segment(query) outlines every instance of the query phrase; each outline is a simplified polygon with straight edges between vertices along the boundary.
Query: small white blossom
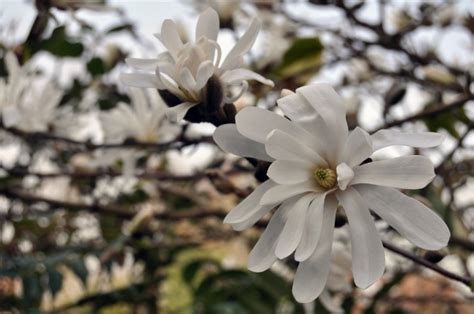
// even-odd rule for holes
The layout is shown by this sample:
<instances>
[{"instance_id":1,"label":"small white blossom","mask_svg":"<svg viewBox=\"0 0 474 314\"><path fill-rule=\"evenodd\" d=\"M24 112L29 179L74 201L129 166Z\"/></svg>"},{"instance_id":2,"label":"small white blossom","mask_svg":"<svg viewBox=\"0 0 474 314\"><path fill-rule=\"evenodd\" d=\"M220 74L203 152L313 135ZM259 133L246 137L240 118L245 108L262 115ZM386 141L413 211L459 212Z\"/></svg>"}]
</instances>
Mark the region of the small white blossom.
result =
<instances>
[{"instance_id":1,"label":"small white blossom","mask_svg":"<svg viewBox=\"0 0 474 314\"><path fill-rule=\"evenodd\" d=\"M129 94L131 101L131 105L121 102L115 108L100 114L100 118L104 134L105 142L110 143L118 143L122 142L128 138L133 138L135 141L145 143L157 143L169 141L175 136L178 130L176 125L171 125L165 118L165 112L166 106L158 95L155 90L145 91L131 87Z\"/></svg>"},{"instance_id":2,"label":"small white blossom","mask_svg":"<svg viewBox=\"0 0 474 314\"><path fill-rule=\"evenodd\" d=\"M5 56L5 61L8 74L8 80L0 79L0 110L4 126L9 127L15 127L24 131L35 132L43 132L51 129L64 129L61 117L68 119L72 115L61 113L58 109L59 104L63 96L63 91L50 81L41 81L37 75L28 73L27 67L21 67L18 62L15 55L11 52L7 52Z\"/></svg>"},{"instance_id":3,"label":"small white blossom","mask_svg":"<svg viewBox=\"0 0 474 314\"><path fill-rule=\"evenodd\" d=\"M167 114L170 119L176 121L183 119L189 109L206 101L208 84L211 78L218 89L223 88L223 101L227 103L235 101L247 88L249 79L256 80L273 87L273 82L250 70L243 68L243 55L251 48L255 41L260 28L260 23L256 18L221 63L221 48L217 41L219 30L219 18L217 13L209 7L199 17L196 29L195 42L182 43L176 24L171 20L165 20L162 25L161 33L156 35L168 51L159 54L156 59L140 59L130 58L126 60L129 65L141 71L136 73L123 73L121 79L127 85L144 88L153 88L167 91L178 98L178 103L167 110ZM237 94L232 94L232 90L237 86L241 89ZM218 100L216 105L221 105L222 100Z\"/></svg>"},{"instance_id":4,"label":"small white blossom","mask_svg":"<svg viewBox=\"0 0 474 314\"><path fill-rule=\"evenodd\" d=\"M325 287L329 271L334 225L338 204L342 205L348 221L351 238L353 276L357 287L366 288L382 276L385 266L383 245L369 210L373 211L413 244L426 250L436 250L446 246L450 235L449 229L440 217L420 202L405 195L397 189L419 189L425 187L435 176L432 162L424 156L407 156L364 163L376 150L393 145L404 145L423 148L438 146L442 141L442 135L435 133L403 133L391 130L381 130L372 135L358 127L349 133L346 118L346 108L340 96L328 84L315 84L298 88L296 92L278 100L278 105L290 120L269 111L253 107L244 108L236 116L236 124L221 125L214 134L214 139L219 146L230 153L272 162L267 173L269 178L226 216L225 222L230 223L236 231L248 228L274 208L278 208L249 256L249 269L258 272L266 270L278 259L286 258L294 252L295 259L300 262L293 285L293 294L299 302L310 302L319 296Z\"/></svg>"}]
</instances>

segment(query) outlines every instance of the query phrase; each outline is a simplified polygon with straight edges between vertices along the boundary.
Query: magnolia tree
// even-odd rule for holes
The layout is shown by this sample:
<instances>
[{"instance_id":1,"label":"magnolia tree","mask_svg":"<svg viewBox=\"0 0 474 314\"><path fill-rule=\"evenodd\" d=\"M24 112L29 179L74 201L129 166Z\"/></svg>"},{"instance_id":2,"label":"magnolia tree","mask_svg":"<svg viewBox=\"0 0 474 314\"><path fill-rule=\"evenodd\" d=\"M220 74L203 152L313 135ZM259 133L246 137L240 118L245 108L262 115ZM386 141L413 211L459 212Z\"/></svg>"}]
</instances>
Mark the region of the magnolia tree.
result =
<instances>
[{"instance_id":1,"label":"magnolia tree","mask_svg":"<svg viewBox=\"0 0 474 314\"><path fill-rule=\"evenodd\" d=\"M134 313L412 313L471 313L474 283L473 164L473 62L474 6L468 1L452 3L425 2L291 1L218 1L137 3L147 13L184 10L187 18L156 20L156 41L120 8L101 1L35 1L36 15L25 38L17 34L18 29L4 21L0 26L1 203L0 310L9 312Z\"/></svg>"}]
</instances>

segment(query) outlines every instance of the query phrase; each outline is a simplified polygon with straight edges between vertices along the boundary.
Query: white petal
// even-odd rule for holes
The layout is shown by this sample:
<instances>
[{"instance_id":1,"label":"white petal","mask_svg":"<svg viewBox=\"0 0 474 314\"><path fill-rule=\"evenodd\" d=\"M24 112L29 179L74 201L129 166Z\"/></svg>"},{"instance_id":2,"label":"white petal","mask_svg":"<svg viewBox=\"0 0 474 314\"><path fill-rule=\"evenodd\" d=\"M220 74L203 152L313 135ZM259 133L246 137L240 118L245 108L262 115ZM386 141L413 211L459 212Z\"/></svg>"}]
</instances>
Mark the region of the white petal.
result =
<instances>
[{"instance_id":1,"label":"white petal","mask_svg":"<svg viewBox=\"0 0 474 314\"><path fill-rule=\"evenodd\" d=\"M278 185L268 190L262 197L260 201L260 205L275 205L280 203L287 199L288 199L299 194L312 191L319 192L317 188L313 182L309 180L309 181L304 182L296 184L288 185Z\"/></svg>"},{"instance_id":2,"label":"white petal","mask_svg":"<svg viewBox=\"0 0 474 314\"><path fill-rule=\"evenodd\" d=\"M433 165L427 157L421 156L405 156L387 160L375 161L353 168L355 174L351 184L358 184L363 183L407 189L419 189L424 187L431 182L435 175Z\"/></svg>"},{"instance_id":3,"label":"white petal","mask_svg":"<svg viewBox=\"0 0 474 314\"><path fill-rule=\"evenodd\" d=\"M274 253L277 243L278 238L287 220L287 212L284 203L275 213L272 217L269 223L250 253L248 260L248 269L254 272L262 272L270 268L277 258Z\"/></svg>"},{"instance_id":4,"label":"white petal","mask_svg":"<svg viewBox=\"0 0 474 314\"><path fill-rule=\"evenodd\" d=\"M249 50L253 45L255 41L261 26L261 22L257 19L253 19L249 27L244 34L233 47L224 60L221 66L221 69L226 70L232 69L229 66L233 63L235 59L239 58Z\"/></svg>"},{"instance_id":5,"label":"white petal","mask_svg":"<svg viewBox=\"0 0 474 314\"><path fill-rule=\"evenodd\" d=\"M196 89L199 90L203 88L214 73L214 66L212 62L210 61L206 61L202 63L201 63L198 68L196 78Z\"/></svg>"},{"instance_id":6,"label":"white petal","mask_svg":"<svg viewBox=\"0 0 474 314\"><path fill-rule=\"evenodd\" d=\"M337 180L339 188L344 191L350 183L354 177L354 172L347 164L343 163L342 163L337 166L336 170L337 176Z\"/></svg>"},{"instance_id":7,"label":"white petal","mask_svg":"<svg viewBox=\"0 0 474 314\"><path fill-rule=\"evenodd\" d=\"M343 152L338 162L345 162L349 167L353 167L358 165L370 156L371 156L373 152L371 138L367 132L357 126L350 134L348 138Z\"/></svg>"},{"instance_id":8,"label":"white petal","mask_svg":"<svg viewBox=\"0 0 474 314\"><path fill-rule=\"evenodd\" d=\"M222 81L223 81L228 84L233 85L242 81L251 80L255 80L263 84L273 87L274 85L273 81L270 80L265 78L259 74L250 70L240 68L242 69L238 69L227 71L221 76Z\"/></svg>"},{"instance_id":9,"label":"white petal","mask_svg":"<svg viewBox=\"0 0 474 314\"><path fill-rule=\"evenodd\" d=\"M309 163L302 161L276 160L270 166L267 172L268 177L274 181L280 184L291 184L303 182L309 180L311 177L311 172L313 165Z\"/></svg>"},{"instance_id":10,"label":"white petal","mask_svg":"<svg viewBox=\"0 0 474 314\"><path fill-rule=\"evenodd\" d=\"M176 58L180 49L182 48L183 44L180 37L179 32L175 23L175 22L167 18L162 24L161 33L156 35L156 36L169 51L174 58Z\"/></svg>"},{"instance_id":11,"label":"white petal","mask_svg":"<svg viewBox=\"0 0 474 314\"><path fill-rule=\"evenodd\" d=\"M275 160L267 154L264 145L249 139L241 135L237 130L235 124L226 124L218 127L213 134L213 138L217 145L223 150L228 152L239 156L246 157L255 158L259 160L270 161Z\"/></svg>"},{"instance_id":12,"label":"white petal","mask_svg":"<svg viewBox=\"0 0 474 314\"><path fill-rule=\"evenodd\" d=\"M365 202L357 191L350 187L346 191L336 193L337 198L343 207L348 219L351 238L352 258L352 267L355 284L361 288L366 288L372 284L383 275L385 266L384 249L380 237L377 232L374 221Z\"/></svg>"},{"instance_id":13,"label":"white petal","mask_svg":"<svg viewBox=\"0 0 474 314\"><path fill-rule=\"evenodd\" d=\"M393 130L381 130L371 135L374 150L378 150L385 147L395 145L404 145L413 147L424 148L434 147L439 145L444 141L444 136L440 134L432 132L409 133L401 132Z\"/></svg>"},{"instance_id":14,"label":"white petal","mask_svg":"<svg viewBox=\"0 0 474 314\"><path fill-rule=\"evenodd\" d=\"M199 16L196 28L195 40L198 41L202 37L216 41L218 36L219 28L219 17L216 11L209 7L203 12Z\"/></svg>"},{"instance_id":15,"label":"white petal","mask_svg":"<svg viewBox=\"0 0 474 314\"><path fill-rule=\"evenodd\" d=\"M161 72L158 72L161 84L163 84L165 88L166 89L173 94L182 100L187 99L186 95L182 92L177 83L172 78L165 74Z\"/></svg>"},{"instance_id":16,"label":"white petal","mask_svg":"<svg viewBox=\"0 0 474 314\"><path fill-rule=\"evenodd\" d=\"M193 92L191 91L196 91L196 82L191 72L188 68L185 68L181 71L180 76L180 86L184 87L187 90Z\"/></svg>"},{"instance_id":17,"label":"white petal","mask_svg":"<svg viewBox=\"0 0 474 314\"><path fill-rule=\"evenodd\" d=\"M312 106L322 118L327 126L328 130L324 135L328 139L327 143L331 145L328 149L328 158L331 160L336 160L342 149L345 144L348 134L348 128L346 120L346 112L345 105L342 99L329 84L319 83L297 88L296 93L301 94Z\"/></svg>"},{"instance_id":18,"label":"white petal","mask_svg":"<svg viewBox=\"0 0 474 314\"><path fill-rule=\"evenodd\" d=\"M126 58L125 61L129 66L137 69L144 70L155 71L156 68L160 61L157 59L152 59L132 58Z\"/></svg>"},{"instance_id":19,"label":"white petal","mask_svg":"<svg viewBox=\"0 0 474 314\"><path fill-rule=\"evenodd\" d=\"M21 71L21 67L15 54L13 51L8 50L5 56L4 60L7 71L10 77L14 77L18 75Z\"/></svg>"},{"instance_id":20,"label":"white petal","mask_svg":"<svg viewBox=\"0 0 474 314\"><path fill-rule=\"evenodd\" d=\"M8 128L17 125L22 119L22 113L18 107L14 105L10 105L5 107L4 107L2 111L2 118L4 126Z\"/></svg>"},{"instance_id":21,"label":"white petal","mask_svg":"<svg viewBox=\"0 0 474 314\"><path fill-rule=\"evenodd\" d=\"M173 107L167 108L165 112L169 120L173 122L178 122L182 120L185 116L188 111L193 107L197 105L197 103L193 103L185 102Z\"/></svg>"},{"instance_id":22,"label":"white petal","mask_svg":"<svg viewBox=\"0 0 474 314\"><path fill-rule=\"evenodd\" d=\"M297 138L311 148L316 151L318 139L310 134L300 127L281 116L270 111L255 107L246 107L238 112L236 116L236 125L239 132L244 136L261 143L265 143L269 133L276 129L277 129Z\"/></svg>"},{"instance_id":23,"label":"white petal","mask_svg":"<svg viewBox=\"0 0 474 314\"><path fill-rule=\"evenodd\" d=\"M301 161L319 166L327 166L326 161L313 150L305 145L297 138L277 129L272 131L269 135L265 144L266 152L272 157L276 159L286 160Z\"/></svg>"},{"instance_id":24,"label":"white petal","mask_svg":"<svg viewBox=\"0 0 474 314\"><path fill-rule=\"evenodd\" d=\"M290 93L290 94L277 100L277 103L280 109L281 108L285 115L289 117L293 121L298 121L315 115L316 113L315 109L299 94L295 93Z\"/></svg>"},{"instance_id":25,"label":"white petal","mask_svg":"<svg viewBox=\"0 0 474 314\"><path fill-rule=\"evenodd\" d=\"M322 228L319 242L316 249L310 258L299 264L296 272L292 290L294 296L297 301L301 303L306 303L315 300L321 293L324 289L330 268L331 252L333 237L334 226L337 204L331 196L326 202L324 210Z\"/></svg>"},{"instance_id":26,"label":"white petal","mask_svg":"<svg viewBox=\"0 0 474 314\"><path fill-rule=\"evenodd\" d=\"M270 180L268 180L261 184L250 194L233 209L224 219L224 223L237 223L241 222L245 220L249 217L261 207L263 207L259 204L261 197L270 189L277 185Z\"/></svg>"},{"instance_id":27,"label":"white petal","mask_svg":"<svg viewBox=\"0 0 474 314\"><path fill-rule=\"evenodd\" d=\"M281 259L285 258L295 251L300 241L301 237L303 233L303 229L305 222L307 209L308 211L309 204L313 198L313 195L310 194L297 198L295 202L288 208L288 218L282 231L279 237L277 245L275 249L275 255Z\"/></svg>"},{"instance_id":28,"label":"white petal","mask_svg":"<svg viewBox=\"0 0 474 314\"><path fill-rule=\"evenodd\" d=\"M121 73L120 75L120 79L123 84L134 87L147 88L157 88L158 86L157 78L154 74L138 73Z\"/></svg>"},{"instance_id":29,"label":"white petal","mask_svg":"<svg viewBox=\"0 0 474 314\"><path fill-rule=\"evenodd\" d=\"M252 214L250 215L244 220L240 222L236 223L231 223L232 228L237 231L241 231L247 229L251 227L259 220L265 215L271 211L275 206L271 205L266 205L268 206L259 206L257 210L252 212Z\"/></svg>"},{"instance_id":30,"label":"white petal","mask_svg":"<svg viewBox=\"0 0 474 314\"><path fill-rule=\"evenodd\" d=\"M445 223L435 212L418 201L410 197L395 189L369 185L361 185L356 187L371 209L404 237L420 248L431 250L437 250L446 246L450 237L450 233L449 229Z\"/></svg>"},{"instance_id":31,"label":"white petal","mask_svg":"<svg viewBox=\"0 0 474 314\"><path fill-rule=\"evenodd\" d=\"M326 198L326 193L318 193L313 195L313 199L309 207L305 223L302 237L300 242L296 250L295 255L295 260L300 262L304 261L310 257L316 249L319 239L321 232L323 219L325 198Z\"/></svg>"}]
</instances>

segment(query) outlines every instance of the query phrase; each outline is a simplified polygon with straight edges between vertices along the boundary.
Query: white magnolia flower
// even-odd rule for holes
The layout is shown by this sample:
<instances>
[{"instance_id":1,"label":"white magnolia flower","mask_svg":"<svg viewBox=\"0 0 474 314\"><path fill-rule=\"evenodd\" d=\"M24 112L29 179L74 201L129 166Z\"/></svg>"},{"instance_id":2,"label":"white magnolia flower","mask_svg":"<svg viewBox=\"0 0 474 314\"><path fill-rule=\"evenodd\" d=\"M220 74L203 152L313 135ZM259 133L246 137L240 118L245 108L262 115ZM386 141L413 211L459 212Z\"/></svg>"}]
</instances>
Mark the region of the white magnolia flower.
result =
<instances>
[{"instance_id":1,"label":"white magnolia flower","mask_svg":"<svg viewBox=\"0 0 474 314\"><path fill-rule=\"evenodd\" d=\"M396 189L417 189L425 187L435 176L432 162L424 156L407 156L364 163L376 150L393 145L405 145L424 148L441 144L442 136L436 133L403 133L391 130L381 130L372 135L358 127L349 133L345 117L346 111L343 100L328 84L316 84L303 87L285 97L278 100L278 105L290 120L269 111L253 107L244 108L236 116L236 124L223 125L216 130L214 138L219 146L230 153L272 162L267 173L269 178L227 215L225 222L231 224L237 230L248 228L274 208L278 208L249 256L249 269L258 272L268 269L276 260L286 258L295 251L295 259L300 262L293 285L293 293L298 302L309 302L318 297L325 286L330 266L331 249L336 211L339 203L343 207L348 220L351 237L353 277L357 286L367 288L383 274L385 265L383 246L369 209L373 211L402 235L419 247L433 251L446 246L450 233L442 219L421 203Z\"/></svg>"},{"instance_id":2,"label":"white magnolia flower","mask_svg":"<svg viewBox=\"0 0 474 314\"><path fill-rule=\"evenodd\" d=\"M57 108L63 96L63 91L50 81L42 81L35 75L28 73L27 67L21 67L18 62L15 56L12 52L8 52L5 56L6 67L9 75L7 80L0 79L0 111L2 115L2 121L5 127L15 127L25 131L33 132L38 131L47 131L51 128L55 129L55 124L60 121L59 117L61 116Z\"/></svg>"},{"instance_id":3,"label":"white magnolia flower","mask_svg":"<svg viewBox=\"0 0 474 314\"><path fill-rule=\"evenodd\" d=\"M139 89L131 88L129 95L131 99L131 106L121 102L114 109L100 113L100 119L104 132L105 142L119 143L128 138L132 138L138 142L147 143L157 143L169 141L175 136L178 130L176 125L171 125L165 118L165 112L166 106L158 95L155 90L145 91Z\"/></svg>"},{"instance_id":4,"label":"white magnolia flower","mask_svg":"<svg viewBox=\"0 0 474 314\"><path fill-rule=\"evenodd\" d=\"M167 114L171 120L178 121L184 118L189 109L197 105L208 102L208 98L212 98L215 107L221 106L222 101L229 103L237 99L248 87L246 80L253 79L273 87L273 82L250 70L243 68L243 55L251 48L255 41L260 28L260 23L256 18L221 63L221 48L217 41L219 30L219 18L217 13L209 7L199 17L196 29L195 42L183 43L180 38L176 24L171 20L165 20L162 25L161 33L156 36L168 50L158 55L157 59L140 59L130 58L126 60L129 65L141 71L137 73L124 73L121 77L122 81L127 85L144 88L153 88L167 91L178 98L177 103L167 110ZM232 90L236 87L240 87L240 91L232 95ZM210 84L217 90L209 92L207 88ZM222 87L223 91L219 92Z\"/></svg>"}]
</instances>

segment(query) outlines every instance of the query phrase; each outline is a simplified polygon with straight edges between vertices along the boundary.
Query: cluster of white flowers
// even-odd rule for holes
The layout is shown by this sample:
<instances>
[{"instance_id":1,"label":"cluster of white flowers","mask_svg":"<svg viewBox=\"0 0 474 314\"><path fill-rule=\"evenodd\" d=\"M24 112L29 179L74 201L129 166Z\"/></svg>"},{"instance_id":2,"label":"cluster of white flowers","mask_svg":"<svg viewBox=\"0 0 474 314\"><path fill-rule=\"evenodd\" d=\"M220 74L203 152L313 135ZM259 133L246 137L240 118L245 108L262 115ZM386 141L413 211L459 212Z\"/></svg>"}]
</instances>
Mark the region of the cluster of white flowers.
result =
<instances>
[{"instance_id":1,"label":"cluster of white flowers","mask_svg":"<svg viewBox=\"0 0 474 314\"><path fill-rule=\"evenodd\" d=\"M320 83L301 87L294 92L286 91L277 102L285 117L258 107L245 107L235 117L235 124L220 125L214 132L214 140L224 151L241 156L271 162L267 174L269 178L227 215L224 221L237 230L248 229L264 216L276 209L265 230L251 252L248 263L249 269L256 272L266 271L279 259L284 259L293 254L299 264L294 278L293 293L297 301L304 303L310 302L321 296L321 301L331 307L328 298L328 290L351 289L345 282L349 258L339 249L333 252L333 236L336 213L340 205L348 219L351 241L353 278L358 287L367 288L383 275L386 266L382 241L375 227L371 210L416 246L431 251L446 246L451 233L442 219L420 202L402 193L397 189L420 189L430 183L435 176L433 165L427 157L417 155L400 157L387 160L371 160L374 152L391 145L404 145L421 148L433 147L442 143L442 136L436 133L403 133L391 130L381 130L371 135L359 127L349 131L344 102L330 85ZM130 89L131 105L120 102L116 108L99 114L106 143L121 143L129 138L142 143L157 143L172 140L178 129L165 119L165 115L173 122L181 121L192 107L203 106L200 110L219 110L225 104L231 104L246 91L250 79L272 86L271 81L250 70L243 68L243 57L255 42L260 26L258 19L254 19L247 30L222 61L221 48L217 41L219 30L219 17L213 9L208 8L199 16L194 42L182 43L175 22L165 19L158 38L168 50L154 59L127 59L127 63L141 72L122 74L121 80L128 85L152 90ZM11 52L5 57L9 80L0 80L0 110L4 127L14 126L26 131L48 131L58 120L58 107L63 95L61 90L48 81L41 90L31 87L33 77L22 68ZM163 95L174 97L174 104ZM114 158L120 155L113 151ZM157 89L165 100L159 97Z\"/></svg>"},{"instance_id":2,"label":"cluster of white flowers","mask_svg":"<svg viewBox=\"0 0 474 314\"><path fill-rule=\"evenodd\" d=\"M176 104L167 110L167 114L171 120L178 121L182 120L190 109L200 104L211 108L204 108L203 110L218 110L222 103L231 103L241 96L246 90L248 86L247 80L256 80L273 87L273 82L250 70L243 68L243 55L247 53L254 43L260 28L260 23L258 19L254 19L247 30L227 55L221 62L222 49L217 42L219 30L219 18L217 13L209 7L199 17L196 29L195 42L182 43L175 21L165 20L162 25L161 33L156 36L168 50L159 54L156 59L142 59L130 58L126 60L129 65L141 71L136 73L125 73L120 77L124 83L131 86L164 90L177 98ZM237 93L233 93L234 86L241 89ZM212 83L211 92L207 87Z\"/></svg>"},{"instance_id":3,"label":"cluster of white flowers","mask_svg":"<svg viewBox=\"0 0 474 314\"><path fill-rule=\"evenodd\" d=\"M383 245L369 210L373 211L416 246L429 250L439 249L447 245L450 233L443 220L423 204L396 189L417 189L425 187L435 176L432 162L427 157L419 156L407 156L386 160L365 161L376 151L391 145L406 145L414 147L433 147L441 144L442 136L436 133L405 133L389 130L382 130L370 135L359 127L349 132L346 120L346 111L343 101L328 84L315 84L298 88L295 93L285 91L286 96L277 101L280 108L289 119L263 109L252 107L243 108L236 116L236 123L221 126L214 132L214 139L221 148L233 154L272 162L267 173L269 178L227 215L225 222L230 223L236 231L248 228L273 209L277 208L266 229L250 254L248 269L258 272L266 270L278 259L283 259L294 253L295 260L300 262L293 285L294 296L300 302L309 302L317 298L324 289L329 271L335 217L338 205L342 206L347 217L351 236L353 277L357 287L366 288L383 275L385 265Z\"/></svg>"}]
</instances>

